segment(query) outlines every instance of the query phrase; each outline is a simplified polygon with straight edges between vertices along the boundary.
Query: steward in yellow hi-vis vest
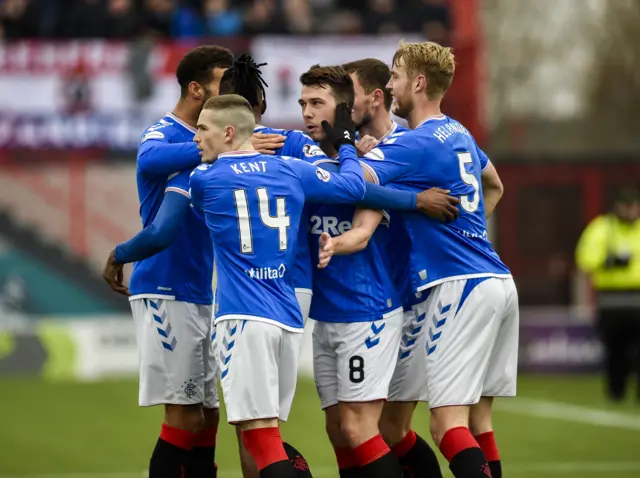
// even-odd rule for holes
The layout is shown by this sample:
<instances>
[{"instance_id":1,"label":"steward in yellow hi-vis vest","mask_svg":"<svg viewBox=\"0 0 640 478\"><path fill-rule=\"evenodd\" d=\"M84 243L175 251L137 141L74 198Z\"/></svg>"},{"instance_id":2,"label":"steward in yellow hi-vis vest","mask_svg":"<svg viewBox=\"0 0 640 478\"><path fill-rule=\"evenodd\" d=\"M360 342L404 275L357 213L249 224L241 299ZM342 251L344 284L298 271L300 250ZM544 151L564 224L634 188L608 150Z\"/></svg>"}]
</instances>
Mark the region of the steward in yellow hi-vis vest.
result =
<instances>
[{"instance_id":1,"label":"steward in yellow hi-vis vest","mask_svg":"<svg viewBox=\"0 0 640 478\"><path fill-rule=\"evenodd\" d=\"M609 397L613 400L623 400L628 379L632 375L640 379L640 197L636 191L628 190L621 193L616 202L612 213L596 217L587 227L580 238L576 251L576 260L578 267L588 275L596 292L596 304L599 330L605 350L605 367ZM640 381L635 395L640 401Z\"/></svg>"}]
</instances>

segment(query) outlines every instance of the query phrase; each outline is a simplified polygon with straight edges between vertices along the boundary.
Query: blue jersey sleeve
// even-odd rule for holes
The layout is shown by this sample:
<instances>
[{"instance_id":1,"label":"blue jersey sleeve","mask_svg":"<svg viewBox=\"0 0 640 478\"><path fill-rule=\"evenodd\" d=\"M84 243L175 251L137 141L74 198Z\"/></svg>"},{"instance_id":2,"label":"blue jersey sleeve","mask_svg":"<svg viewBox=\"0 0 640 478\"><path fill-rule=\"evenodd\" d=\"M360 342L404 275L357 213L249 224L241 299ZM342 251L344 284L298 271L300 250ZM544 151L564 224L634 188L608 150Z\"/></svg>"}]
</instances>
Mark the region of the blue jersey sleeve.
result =
<instances>
[{"instance_id":1,"label":"blue jersey sleeve","mask_svg":"<svg viewBox=\"0 0 640 478\"><path fill-rule=\"evenodd\" d=\"M325 157L326 155L322 150L309 136L298 130L293 130L288 132L282 151L281 155L305 160L312 162L321 157Z\"/></svg>"},{"instance_id":2,"label":"blue jersey sleeve","mask_svg":"<svg viewBox=\"0 0 640 478\"><path fill-rule=\"evenodd\" d=\"M292 161L288 163L300 180L302 184L306 199L313 202L317 202L338 204L343 203L352 204L363 199L365 192L365 185L363 173L354 146L341 146L339 153L341 161L340 174L332 174L318 167L302 161Z\"/></svg>"},{"instance_id":3,"label":"blue jersey sleeve","mask_svg":"<svg viewBox=\"0 0 640 478\"><path fill-rule=\"evenodd\" d=\"M138 150L137 162L137 166L140 173L146 176L166 176L177 171L194 169L202 161L200 153L195 142L170 143L167 137L159 131L154 131L143 136L142 141Z\"/></svg>"},{"instance_id":4,"label":"blue jersey sleeve","mask_svg":"<svg viewBox=\"0 0 640 478\"><path fill-rule=\"evenodd\" d=\"M412 191L397 190L381 186L367 182L365 194L364 198L358 202L358 206L374 209L390 209L410 211L416 210L417 198L417 194Z\"/></svg>"},{"instance_id":5,"label":"blue jersey sleeve","mask_svg":"<svg viewBox=\"0 0 640 478\"><path fill-rule=\"evenodd\" d=\"M136 262L148 258L165 249L171 245L178 232L184 217L189 209L189 200L184 194L173 192L167 192L153 222L128 241L118 245L115 249L115 262L121 264Z\"/></svg>"},{"instance_id":6,"label":"blue jersey sleeve","mask_svg":"<svg viewBox=\"0 0 640 478\"><path fill-rule=\"evenodd\" d=\"M487 155L477 146L476 147L480 162L481 170L482 171L484 171L487 167L488 166L490 161Z\"/></svg>"},{"instance_id":7,"label":"blue jersey sleeve","mask_svg":"<svg viewBox=\"0 0 640 478\"><path fill-rule=\"evenodd\" d=\"M205 195L205 187L204 174L208 171L212 164L201 164L190 174L189 183L189 193L192 205L197 211L201 211L204 209Z\"/></svg>"},{"instance_id":8,"label":"blue jersey sleeve","mask_svg":"<svg viewBox=\"0 0 640 478\"><path fill-rule=\"evenodd\" d=\"M405 134L400 137L395 142L382 144L373 149L362 158L363 165L372 175L376 183L382 185L387 184L393 181L399 181L411 177L418 162L414 160L414 156L418 155L420 151L415 151L415 143L412 148L410 134Z\"/></svg>"}]
</instances>

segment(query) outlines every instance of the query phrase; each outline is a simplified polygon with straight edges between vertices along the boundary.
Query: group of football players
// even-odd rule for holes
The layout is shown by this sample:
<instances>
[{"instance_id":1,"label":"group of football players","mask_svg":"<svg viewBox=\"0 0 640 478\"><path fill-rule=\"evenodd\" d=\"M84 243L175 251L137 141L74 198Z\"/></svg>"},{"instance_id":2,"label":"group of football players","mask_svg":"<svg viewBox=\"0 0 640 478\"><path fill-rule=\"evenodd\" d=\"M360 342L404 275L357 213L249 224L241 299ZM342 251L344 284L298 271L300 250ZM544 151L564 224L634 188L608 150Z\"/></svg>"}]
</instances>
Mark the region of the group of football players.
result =
<instances>
[{"instance_id":1,"label":"group of football players","mask_svg":"<svg viewBox=\"0 0 640 478\"><path fill-rule=\"evenodd\" d=\"M165 419L150 462L149 477L216 477L215 444L219 418L217 384L221 384L228 422L236 426L244 477L312 476L300 452L282 440L278 423L287 419L294 396L304 328L312 327L314 377L340 477L442 477L436 454L412 429L412 416L418 401L430 404L432 437L456 478L503 476L492 424L493 397L516 395L518 300L513 278L488 241L485 223L502 196L502 184L494 167L464 126L442 113L439 106L454 76L455 62L450 49L431 42L400 43L389 68L383 61L369 58L338 66L313 66L301 76L300 105L306 132L271 129L260 124L268 102L260 66L246 53L234 61L231 52L218 46L201 46L187 53L176 70L182 94L175 108L143 133L136 162L142 231L110 253L103 276L113 289L130 297L140 351L140 406L165 405ZM124 285L123 264L135 262L129 286ZM391 113L408 121L408 130L393 121Z\"/></svg>"}]
</instances>

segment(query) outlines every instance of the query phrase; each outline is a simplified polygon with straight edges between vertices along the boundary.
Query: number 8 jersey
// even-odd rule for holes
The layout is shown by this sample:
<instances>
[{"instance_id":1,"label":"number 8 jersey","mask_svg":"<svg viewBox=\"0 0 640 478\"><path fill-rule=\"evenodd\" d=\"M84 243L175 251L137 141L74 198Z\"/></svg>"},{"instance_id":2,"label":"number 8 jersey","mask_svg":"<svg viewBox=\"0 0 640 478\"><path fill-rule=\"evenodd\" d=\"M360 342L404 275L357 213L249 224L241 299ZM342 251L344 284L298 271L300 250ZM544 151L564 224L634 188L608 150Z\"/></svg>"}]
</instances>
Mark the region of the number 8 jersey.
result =
<instances>
[{"instance_id":1,"label":"number 8 jersey","mask_svg":"<svg viewBox=\"0 0 640 478\"><path fill-rule=\"evenodd\" d=\"M481 176L489 161L486 155L480 150L471 134L458 122L446 116L442 115L427 120L414 129L370 151L365 157L363 162L379 184L418 192L434 187L451 190L450 195L461 198L459 218L450 223L442 223L418 213L402 213L402 220L411 241L411 280L416 293L449 280L485 277L510 277L510 271L502 262L489 241L487 235Z\"/></svg>"},{"instance_id":2,"label":"number 8 jersey","mask_svg":"<svg viewBox=\"0 0 640 478\"><path fill-rule=\"evenodd\" d=\"M354 146L344 146L339 149L343 165L339 174L331 174L303 161L246 151L221 154L213 164L198 166L191 177L191 195L193 207L203 211L212 238L218 281L216 293L216 323L222 320L254 320L270 323L291 331L302 332L303 320L293 289L292 278L296 258L298 230L305 200L339 203L354 203L364 197L365 185L362 171Z\"/></svg>"}]
</instances>

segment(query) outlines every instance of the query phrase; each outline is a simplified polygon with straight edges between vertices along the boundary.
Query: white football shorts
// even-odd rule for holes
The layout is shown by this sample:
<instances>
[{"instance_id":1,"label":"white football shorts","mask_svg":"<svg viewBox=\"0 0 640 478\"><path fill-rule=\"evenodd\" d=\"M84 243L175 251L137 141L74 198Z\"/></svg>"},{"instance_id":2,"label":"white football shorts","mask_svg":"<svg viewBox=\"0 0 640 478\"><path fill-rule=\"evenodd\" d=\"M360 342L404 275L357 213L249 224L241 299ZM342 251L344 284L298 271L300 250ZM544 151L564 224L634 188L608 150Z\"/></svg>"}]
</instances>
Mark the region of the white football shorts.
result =
<instances>
[{"instance_id":1,"label":"white football shorts","mask_svg":"<svg viewBox=\"0 0 640 478\"><path fill-rule=\"evenodd\" d=\"M389 388L388 402L427 402L427 373L426 368L427 362L426 347L427 331L426 308L427 302L425 301L413 306L411 310L404 312L404 319L402 335L399 348L397 362Z\"/></svg>"},{"instance_id":2,"label":"white football shorts","mask_svg":"<svg viewBox=\"0 0 640 478\"><path fill-rule=\"evenodd\" d=\"M228 423L235 423L258 419L278 418L283 421L287 420L291 407L296 388L298 363L302 333L292 332L272 324L254 320L239 320L232 319L220 321L217 325L216 344L218 352L218 361L221 372L220 379L227 415Z\"/></svg>"},{"instance_id":3,"label":"white football shorts","mask_svg":"<svg viewBox=\"0 0 640 478\"><path fill-rule=\"evenodd\" d=\"M189 405L201 403L207 408L218 408L219 404L216 383L218 372L213 342L215 331L212 314L212 306L155 298L134 298L130 303L135 323L140 362L139 399L139 406L150 406L164 404Z\"/></svg>"},{"instance_id":4,"label":"white football shorts","mask_svg":"<svg viewBox=\"0 0 640 478\"><path fill-rule=\"evenodd\" d=\"M492 397L515 396L517 376L519 322L518 296L513 278L482 278L478 279L455 280L437 285L433 289L427 301L427 340L426 344L427 362L427 392L430 408L459 405L471 405L477 403L482 396Z\"/></svg>"},{"instance_id":5,"label":"white football shorts","mask_svg":"<svg viewBox=\"0 0 640 478\"><path fill-rule=\"evenodd\" d=\"M309 289L296 288L295 291L296 298L300 307L302 314L304 326L304 332L303 337L300 343L301 351L305 349L311 350L312 346L312 334L314 326L314 321L309 319L309 315L313 292ZM311 353L301 354L299 360L299 371L311 371L313 367L313 359Z\"/></svg>"},{"instance_id":6,"label":"white football shorts","mask_svg":"<svg viewBox=\"0 0 640 478\"><path fill-rule=\"evenodd\" d=\"M314 377L323 410L340 402L367 402L388 399L389 384L395 368L402 328L403 318L402 309L397 309L384 315L380 320L365 322L337 323L316 321L313 332Z\"/></svg>"}]
</instances>

